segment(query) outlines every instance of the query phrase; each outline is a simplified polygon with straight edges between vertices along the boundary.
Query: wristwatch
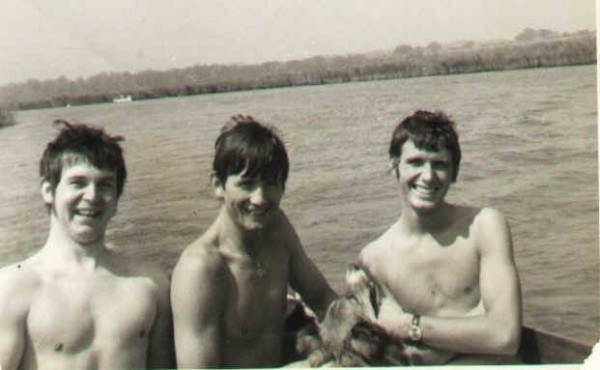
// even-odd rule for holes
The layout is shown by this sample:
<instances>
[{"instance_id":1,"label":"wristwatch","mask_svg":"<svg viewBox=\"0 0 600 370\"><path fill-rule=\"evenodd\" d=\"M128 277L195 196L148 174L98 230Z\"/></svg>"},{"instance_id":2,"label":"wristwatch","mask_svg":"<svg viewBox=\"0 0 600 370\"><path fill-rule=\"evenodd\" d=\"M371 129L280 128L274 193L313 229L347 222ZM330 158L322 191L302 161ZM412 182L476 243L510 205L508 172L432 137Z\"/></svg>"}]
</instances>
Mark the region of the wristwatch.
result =
<instances>
[{"instance_id":1,"label":"wristwatch","mask_svg":"<svg viewBox=\"0 0 600 370\"><path fill-rule=\"evenodd\" d=\"M408 336L411 341L416 343L421 342L423 337L422 328L420 325L420 315L416 314L414 314L412 318L411 325L408 332Z\"/></svg>"}]
</instances>

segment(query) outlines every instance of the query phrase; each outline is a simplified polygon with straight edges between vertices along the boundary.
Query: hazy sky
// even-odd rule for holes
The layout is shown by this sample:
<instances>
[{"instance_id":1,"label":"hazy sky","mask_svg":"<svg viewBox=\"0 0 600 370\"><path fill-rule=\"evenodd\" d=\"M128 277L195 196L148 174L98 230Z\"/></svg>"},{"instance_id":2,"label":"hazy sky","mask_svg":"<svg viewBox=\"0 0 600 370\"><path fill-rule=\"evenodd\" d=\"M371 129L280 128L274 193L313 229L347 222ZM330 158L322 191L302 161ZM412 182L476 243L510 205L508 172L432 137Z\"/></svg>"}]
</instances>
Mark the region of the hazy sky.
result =
<instances>
[{"instance_id":1,"label":"hazy sky","mask_svg":"<svg viewBox=\"0 0 600 370\"><path fill-rule=\"evenodd\" d=\"M47 79L63 75L68 78L87 77L103 71L138 71L148 69L161 70L198 64L229 63L254 63L275 60L298 59L316 55L354 53L392 49L401 44L424 46L431 41L446 42L460 40L513 39L524 27L543 28L567 32L596 28L596 10L594 0L194 0L0 0L0 85L12 82L22 82L30 78Z\"/></svg>"}]
</instances>

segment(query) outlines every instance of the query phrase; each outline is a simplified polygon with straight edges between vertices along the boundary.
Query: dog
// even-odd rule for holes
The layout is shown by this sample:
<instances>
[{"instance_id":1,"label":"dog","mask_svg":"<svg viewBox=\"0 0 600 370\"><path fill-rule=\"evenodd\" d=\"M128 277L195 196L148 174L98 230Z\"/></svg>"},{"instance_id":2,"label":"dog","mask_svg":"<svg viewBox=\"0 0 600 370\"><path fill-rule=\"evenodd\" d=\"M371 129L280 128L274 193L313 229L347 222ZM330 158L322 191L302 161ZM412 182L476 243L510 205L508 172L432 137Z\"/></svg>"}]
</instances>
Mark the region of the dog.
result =
<instances>
[{"instance_id":1,"label":"dog","mask_svg":"<svg viewBox=\"0 0 600 370\"><path fill-rule=\"evenodd\" d=\"M333 302L328 309L323 320L319 324L319 335L327 352L331 355L333 362L340 366L403 366L410 365L410 361L404 352L404 344L394 340L387 332L376 323L384 293L380 284L363 269L352 263L347 270L345 278L345 290L344 295Z\"/></svg>"},{"instance_id":2,"label":"dog","mask_svg":"<svg viewBox=\"0 0 600 370\"><path fill-rule=\"evenodd\" d=\"M285 367L305 367L308 365L312 367L321 366L331 360L331 356L325 349L322 341L319 335L319 331L317 321L317 316L308 308L297 294L292 294L287 296L284 343L282 356Z\"/></svg>"},{"instance_id":3,"label":"dog","mask_svg":"<svg viewBox=\"0 0 600 370\"><path fill-rule=\"evenodd\" d=\"M425 365L440 365L446 363L455 357L454 353L438 350L422 345L401 341L391 335L376 323L382 301L386 298L386 292L382 287L366 270L355 264L350 264L347 270L345 278L345 294L333 302L328 309L323 320L306 332L306 336L297 342L305 346L299 349L308 351L309 365L318 366L328 361L335 366L402 366ZM318 337L314 336L318 331Z\"/></svg>"},{"instance_id":4,"label":"dog","mask_svg":"<svg viewBox=\"0 0 600 370\"><path fill-rule=\"evenodd\" d=\"M290 343L294 342L294 353L287 357L297 361L300 357L307 360L293 363L288 367L305 366L307 362L311 367L324 366L384 366L388 365L401 366L410 364L402 351L403 345L392 340L391 336L375 323L383 295L382 287L362 269L356 265L350 265L346 273L344 294L330 305L322 321L318 322L315 315L306 307L298 297L288 297L288 319L286 323L287 332L292 334Z\"/></svg>"}]
</instances>

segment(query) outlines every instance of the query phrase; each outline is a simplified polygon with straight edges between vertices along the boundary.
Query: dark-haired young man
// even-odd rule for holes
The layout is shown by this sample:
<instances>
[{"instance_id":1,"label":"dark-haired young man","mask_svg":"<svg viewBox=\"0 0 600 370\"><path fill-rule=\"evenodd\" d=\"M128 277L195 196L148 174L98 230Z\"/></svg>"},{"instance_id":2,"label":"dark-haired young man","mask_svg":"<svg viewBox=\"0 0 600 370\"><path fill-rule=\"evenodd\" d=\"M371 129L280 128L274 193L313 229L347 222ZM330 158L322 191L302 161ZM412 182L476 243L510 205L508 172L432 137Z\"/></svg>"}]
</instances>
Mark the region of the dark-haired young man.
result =
<instances>
[{"instance_id":1,"label":"dark-haired young man","mask_svg":"<svg viewBox=\"0 0 600 370\"><path fill-rule=\"evenodd\" d=\"M513 257L512 244L508 223L500 212L491 208L479 208L448 203L445 198L451 184L457 178L461 155L457 134L452 121L442 112L418 111L398 124L393 133L389 153L398 182L401 199L401 216L382 236L361 250L359 261L390 293L381 308L379 323L398 338L449 352L469 355L455 357L454 362L496 363L504 361L516 353L519 343L521 324L521 300L519 279Z\"/></svg>"},{"instance_id":2,"label":"dark-haired young man","mask_svg":"<svg viewBox=\"0 0 600 370\"><path fill-rule=\"evenodd\" d=\"M249 117L237 116L222 131L215 144L216 150L211 178L214 191L222 206L216 220L202 236L185 249L173 272L172 287L176 355L178 367L187 368L226 367L270 367L282 365L282 349L288 284L295 289L317 314L322 314L336 296L303 248L293 227L279 206L284 191L289 165L286 150L283 143L272 130Z\"/></svg>"},{"instance_id":3,"label":"dark-haired young man","mask_svg":"<svg viewBox=\"0 0 600 370\"><path fill-rule=\"evenodd\" d=\"M169 299L169 283L166 274L155 268L127 258L106 248L104 240L107 223L116 214L118 200L123 190L126 177L126 169L118 137L112 137L100 129L85 125L58 121L65 125L56 138L47 145L40 162L41 194L49 212L50 226L48 238L41 250L23 261L5 267L0 270L0 366L1 370L24 369L107 369L160 368L171 367L173 363L172 326Z\"/></svg>"}]
</instances>

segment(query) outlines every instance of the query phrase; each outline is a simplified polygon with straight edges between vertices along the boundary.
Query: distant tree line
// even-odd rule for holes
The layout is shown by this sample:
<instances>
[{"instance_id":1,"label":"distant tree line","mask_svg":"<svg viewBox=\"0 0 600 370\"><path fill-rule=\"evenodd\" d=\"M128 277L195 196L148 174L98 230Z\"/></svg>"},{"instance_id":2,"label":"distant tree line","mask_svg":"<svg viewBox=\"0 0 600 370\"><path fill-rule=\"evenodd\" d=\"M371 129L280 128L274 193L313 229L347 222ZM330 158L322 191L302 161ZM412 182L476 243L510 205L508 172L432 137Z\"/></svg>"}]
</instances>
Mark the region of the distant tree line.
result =
<instances>
[{"instance_id":1,"label":"distant tree line","mask_svg":"<svg viewBox=\"0 0 600 370\"><path fill-rule=\"evenodd\" d=\"M101 73L85 79L70 80L64 77L53 80L42 81L31 79L24 83L13 84L0 88L0 100L9 104L12 109L28 109L110 102L119 95L130 95L136 100L280 87L341 83L355 81L390 79L528 68L591 64L596 63L596 32L584 30L573 33L562 33L546 30L534 30L529 28L522 31L514 40L478 43L470 41L444 45L433 42L424 47L401 45L388 52L339 56L319 56L305 59L282 62L270 62L254 65L198 65L186 68L158 71L149 70L137 73Z\"/></svg>"},{"instance_id":2,"label":"distant tree line","mask_svg":"<svg viewBox=\"0 0 600 370\"><path fill-rule=\"evenodd\" d=\"M16 123L14 116L14 115L11 110L10 110L6 107L4 107L0 106L0 128L3 127L12 125Z\"/></svg>"}]
</instances>

